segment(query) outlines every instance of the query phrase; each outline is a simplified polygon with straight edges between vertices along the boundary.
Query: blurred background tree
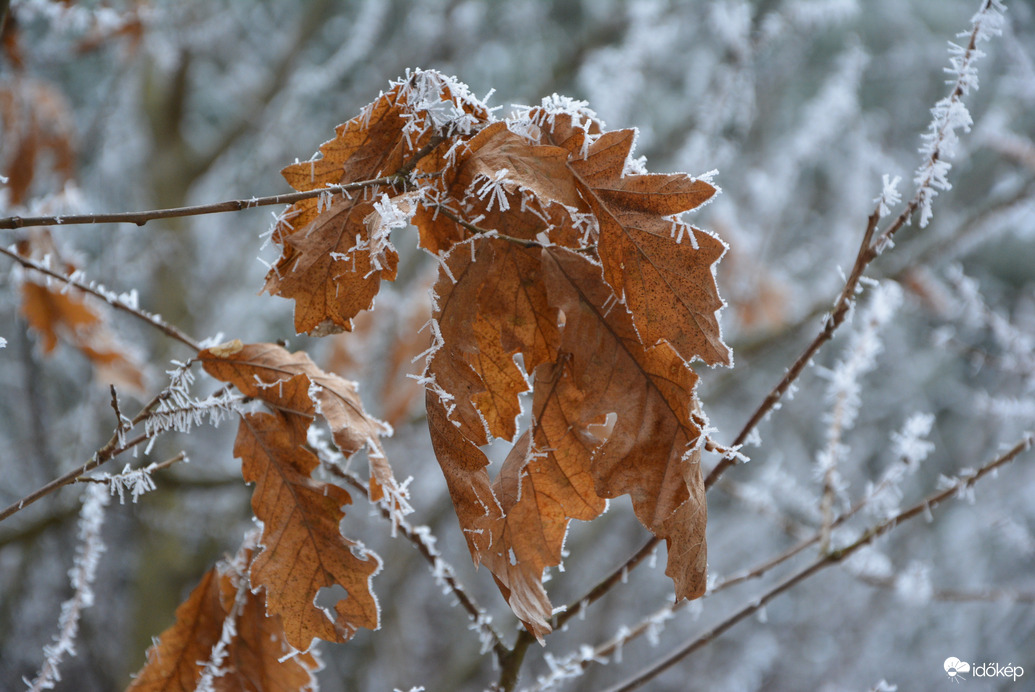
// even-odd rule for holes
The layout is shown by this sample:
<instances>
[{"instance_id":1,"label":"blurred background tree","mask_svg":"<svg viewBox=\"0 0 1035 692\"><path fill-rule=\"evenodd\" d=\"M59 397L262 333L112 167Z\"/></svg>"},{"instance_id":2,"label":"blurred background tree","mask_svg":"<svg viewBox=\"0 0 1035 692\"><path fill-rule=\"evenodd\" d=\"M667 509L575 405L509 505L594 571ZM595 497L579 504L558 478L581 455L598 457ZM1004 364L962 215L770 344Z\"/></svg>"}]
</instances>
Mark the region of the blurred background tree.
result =
<instances>
[{"instance_id":1,"label":"blurred background tree","mask_svg":"<svg viewBox=\"0 0 1035 692\"><path fill-rule=\"evenodd\" d=\"M0 84L0 215L136 210L265 195L287 190L278 170L310 153L408 67L433 68L457 77L507 110L558 93L585 100L611 128L639 127L637 150L655 171L711 172L724 193L691 219L731 245L717 276L728 305L721 318L738 367L702 372L701 392L719 441L729 441L822 322L850 265L885 174L902 177L907 199L932 105L946 94L947 46L978 8L975 0L538 1L443 0L135 2L14 1L6 11ZM1035 4L1010 1L1003 36L982 46L981 89L967 98L974 124L952 159L953 190L940 193L928 228L907 227L870 273L901 287L872 368L862 374L859 416L840 436L841 502L859 498L901 455L892 438L916 414L932 414L930 455L902 485L903 505L927 494L940 478L981 464L1035 423ZM1035 506L1029 501L1035 473L1029 458L977 489L977 502L943 507L935 524L910 526L879 542L868 558L810 581L657 680L653 689L796 690L871 689L882 677L907 689L938 677L947 656L1035 666L1029 642L1035 639ZM400 242L400 276L353 333L317 341L293 335L290 303L257 294L273 250L261 247L272 218L263 210L148 223L50 229L57 252L115 291L139 290L140 304L194 335L287 342L361 384L367 407L397 429L385 447L399 478L413 477L414 522L428 524L462 580L510 636L514 621L487 574L473 570L427 438L420 394L404 374L420 370L413 330L428 318L427 289L436 269L412 242ZM94 607L85 614L76 658L66 661L58 689L105 690L123 687L178 604L216 557L234 551L251 523L247 492L232 454L232 426L163 437L150 453L157 460L185 450L192 461L156 476L159 488L138 504L110 507ZM821 523L822 453L830 441L832 374L850 355L859 321L827 347L746 452L753 462L730 471L710 494L710 568L718 580L780 552ZM413 549L360 502L348 519L386 564L374 585L384 611L382 630L321 651L326 689L478 689L496 677L465 617L431 578ZM108 390L85 358L64 344L46 358L21 312L20 271L0 275L0 384L0 504L7 504L85 460L112 432ZM0 525L0 680L7 687L36 672L67 590L80 488L73 486ZM671 589L660 569L640 569L584 617L531 651L521 683L530 685L581 643L596 643L665 604ZM621 660L589 667L570 689L597 689L626 676L766 588L770 576L695 603L621 651ZM646 539L623 499L597 523L573 526L566 546L573 574L607 574ZM111 324L145 368L144 399L165 385L169 360L188 357L182 347L120 315ZM590 584L561 572L549 584L557 604L579 597ZM26 235L3 230L5 246Z\"/></svg>"}]
</instances>

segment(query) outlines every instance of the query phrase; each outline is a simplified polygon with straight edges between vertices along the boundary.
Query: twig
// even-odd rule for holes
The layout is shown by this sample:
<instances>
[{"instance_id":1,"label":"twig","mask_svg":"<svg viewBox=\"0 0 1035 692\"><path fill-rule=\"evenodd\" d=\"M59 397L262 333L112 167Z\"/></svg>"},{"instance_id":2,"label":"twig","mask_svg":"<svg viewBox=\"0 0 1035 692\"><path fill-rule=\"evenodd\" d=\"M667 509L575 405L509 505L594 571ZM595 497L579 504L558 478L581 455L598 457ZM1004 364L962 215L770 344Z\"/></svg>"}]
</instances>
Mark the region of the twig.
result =
<instances>
[{"instance_id":1,"label":"twig","mask_svg":"<svg viewBox=\"0 0 1035 692\"><path fill-rule=\"evenodd\" d=\"M477 236L490 237L495 237L528 248L533 248L542 247L542 243L537 241L514 237L500 233L496 230L483 228L472 223L466 220L443 205L438 205L435 210Z\"/></svg>"},{"instance_id":2,"label":"twig","mask_svg":"<svg viewBox=\"0 0 1035 692\"><path fill-rule=\"evenodd\" d=\"M177 454L161 462L152 463L142 469L136 470L143 470L149 473L166 469L177 463L187 459L187 453L182 451ZM77 483L89 483L110 484L111 477L98 477L79 476L72 482Z\"/></svg>"},{"instance_id":3,"label":"twig","mask_svg":"<svg viewBox=\"0 0 1035 692\"><path fill-rule=\"evenodd\" d=\"M485 612L473 599L455 577L451 569L441 569L444 564L441 558L425 540L419 531L408 522L398 517L394 517L388 508L382 503L376 503L376 507L383 518L394 523L405 538L413 544L421 555L429 564L434 573L440 575L452 594L467 612L474 626L491 643L491 647L499 661L510 653L497 632L484 618ZM314 450L321 459L322 466L331 473L368 497L369 489L365 483L353 474L343 470L333 463L322 457L319 450Z\"/></svg>"},{"instance_id":4,"label":"twig","mask_svg":"<svg viewBox=\"0 0 1035 692\"><path fill-rule=\"evenodd\" d=\"M821 330L793 363L784 376L770 392L744 425L730 446L736 450L746 442L751 433L783 397L809 364L819 349L831 339L850 314L857 288L866 268L878 255L872 244L880 216L876 210L868 218L867 226L852 270L836 301L833 312L828 315ZM706 489L710 488L728 468L737 463L737 456L727 455L714 467L705 480Z\"/></svg>"},{"instance_id":5,"label":"twig","mask_svg":"<svg viewBox=\"0 0 1035 692\"><path fill-rule=\"evenodd\" d=\"M944 162L944 144L955 135L951 132L955 126L947 117L930 137L929 152L920 169L927 172L917 178L917 188L913 197L900 214L880 234L875 233L881 218L880 209L884 202L882 198L877 208L870 216L851 272L822 329L769 394L738 434L731 446L735 448L744 443L752 432L782 398L801 374L821 347L830 340L849 315L859 282L868 266L891 244L894 237L910 220L917 210L921 209L921 227L925 225L930 203L935 193L934 188L948 185L937 171L948 164ZM981 34L981 18L974 22L968 44L963 55L958 77L953 83L947 101L958 104L969 87L963 73L977 55L976 46ZM737 457L724 456L706 478L705 487L709 489L727 469L737 463ZM992 8L992 0L986 0L982 3L979 15Z\"/></svg>"},{"instance_id":6,"label":"twig","mask_svg":"<svg viewBox=\"0 0 1035 692\"><path fill-rule=\"evenodd\" d=\"M152 220L230 212L270 205L289 204L302 200L317 197L326 193L347 192L374 186L400 184L405 181L397 173L369 180L339 185L329 185L323 188L313 190L246 199L232 200L209 204L134 212L128 212L30 217L21 217L17 216L0 218L0 229L11 229L34 226L51 226L114 223L130 223L142 226Z\"/></svg>"},{"instance_id":7,"label":"twig","mask_svg":"<svg viewBox=\"0 0 1035 692\"><path fill-rule=\"evenodd\" d=\"M617 583L623 580L625 576L651 554L660 539L653 537L619 567L593 587L580 599L571 603L554 617L552 624L553 630L558 630L573 617L579 614L583 609L603 596Z\"/></svg>"},{"instance_id":8,"label":"twig","mask_svg":"<svg viewBox=\"0 0 1035 692\"><path fill-rule=\"evenodd\" d=\"M936 601L957 602L988 602L1001 601L1019 603L1035 603L1035 592L1028 592L995 588L982 590L969 591L950 589L936 589L932 591L931 598ZM868 585L880 588L893 588L895 584L894 580L889 578L880 578L872 576L860 575L858 579Z\"/></svg>"},{"instance_id":9,"label":"twig","mask_svg":"<svg viewBox=\"0 0 1035 692\"><path fill-rule=\"evenodd\" d=\"M826 568L843 560L863 547L889 532L905 521L926 513L946 500L969 489L981 478L1013 460L1022 453L1030 449L1035 441L1035 435L1028 434L1008 450L969 475L958 479L955 483L866 531L857 540L845 547L826 553L737 612L667 656L651 665L625 682L611 688L606 692L625 692L638 688L695 651L710 643L735 625L763 608L773 599Z\"/></svg>"},{"instance_id":10,"label":"twig","mask_svg":"<svg viewBox=\"0 0 1035 692\"><path fill-rule=\"evenodd\" d=\"M0 247L0 253L13 259L25 267L41 273L100 299L115 308L130 314L156 328L172 338L177 340L197 351L202 350L199 343L179 329L156 316L131 306L114 296L93 286L85 284L71 276L60 273L30 258L18 254L6 248Z\"/></svg>"},{"instance_id":11,"label":"twig","mask_svg":"<svg viewBox=\"0 0 1035 692\"><path fill-rule=\"evenodd\" d=\"M89 461L51 481L0 511L0 522L58 489L74 482L81 476L105 463L116 456L150 439L146 434L120 444L121 431L117 430L103 447L97 450ZM171 394L167 388L151 399L129 423L132 428L148 417L161 402Z\"/></svg>"}]
</instances>

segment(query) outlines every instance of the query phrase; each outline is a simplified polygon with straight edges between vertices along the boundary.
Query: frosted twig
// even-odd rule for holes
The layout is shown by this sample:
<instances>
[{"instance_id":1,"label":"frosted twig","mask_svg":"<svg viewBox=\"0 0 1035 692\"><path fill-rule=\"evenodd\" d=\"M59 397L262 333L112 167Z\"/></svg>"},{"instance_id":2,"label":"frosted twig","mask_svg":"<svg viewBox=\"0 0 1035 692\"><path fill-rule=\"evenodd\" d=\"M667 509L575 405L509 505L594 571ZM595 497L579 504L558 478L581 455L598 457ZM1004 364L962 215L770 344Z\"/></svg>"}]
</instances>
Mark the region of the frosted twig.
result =
<instances>
[{"instance_id":1,"label":"frosted twig","mask_svg":"<svg viewBox=\"0 0 1035 692\"><path fill-rule=\"evenodd\" d=\"M75 655L75 640L82 611L93 604L94 596L92 588L100 555L105 549L101 536L105 507L111 498L104 487L95 486L89 488L84 495L79 524L79 543L72 568L69 574L74 593L71 598L62 604L57 633L53 643L44 647L44 662L36 678L31 682L25 681L32 692L53 688L60 679L59 666L64 655Z\"/></svg>"},{"instance_id":2,"label":"frosted twig","mask_svg":"<svg viewBox=\"0 0 1035 692\"><path fill-rule=\"evenodd\" d=\"M86 463L49 482L13 503L0 512L1 521L64 486L74 483L84 475L124 452L154 439L158 433L175 428L174 423L184 418L193 425L201 414L195 402L190 402L181 410L168 407L166 401L180 395L174 383L151 398L129 422L130 429L144 422L145 432L131 439L125 439L126 429L117 429L105 444L97 450ZM199 403L216 423L223 412L230 410L240 399L230 395L228 386L223 388L222 393ZM205 403L212 400L216 401L209 406ZM185 369L190 363L180 365ZM152 417L157 420L152 424ZM225 405L219 401L225 400Z\"/></svg>"},{"instance_id":3,"label":"frosted twig","mask_svg":"<svg viewBox=\"0 0 1035 692\"><path fill-rule=\"evenodd\" d=\"M915 196L899 216L878 234L877 229L882 217L883 194L870 216L852 269L822 328L750 417L732 443L732 449L744 444L754 429L776 406L802 373L822 346L826 344L847 318L853 307L859 283L868 267L890 243L894 235L905 225L920 206L931 187L933 178L917 182L920 186ZM997 32L997 23L1002 21L1001 12L1004 8L999 0L982 0L981 8L973 19L969 42L959 64L953 59L953 67L958 76L952 87L949 98L958 102L968 89L977 85L972 63L980 51L974 52L977 42ZM727 469L737 463L736 457L724 456L709 474L705 481L706 488L710 488ZM942 152L936 145L927 158L933 165L941 160ZM947 126L940 131L943 143L952 127Z\"/></svg>"},{"instance_id":4,"label":"frosted twig","mask_svg":"<svg viewBox=\"0 0 1035 692\"><path fill-rule=\"evenodd\" d=\"M86 284L72 276L62 274L27 257L22 256L4 247L0 247L0 253L13 259L25 267L34 270L102 300L115 308L126 312L156 328L171 337L187 345L196 351L201 349L199 344L192 338L176 327L167 323L159 317L146 312L138 308L108 291L102 290L98 286Z\"/></svg>"},{"instance_id":5,"label":"frosted twig","mask_svg":"<svg viewBox=\"0 0 1035 692\"><path fill-rule=\"evenodd\" d=\"M950 67L945 71L954 76L949 95L938 102L931 110L933 117L927 132L922 136L923 146L919 149L924 158L913 179L917 184L916 196L907 211L910 215L915 209L920 211L919 227L924 228L932 216L931 205L939 190L951 190L947 175L951 167L946 159L954 154L958 140L957 129L970 130L972 119L962 100L963 96L978 88L978 78L974 62L985 54L976 47L980 42L1002 33L1003 15L1005 9L1000 0L983 0L980 10L974 15L968 43L965 47L950 43ZM894 231L888 229L877 241L881 245ZM964 32L960 37L968 37Z\"/></svg>"},{"instance_id":6,"label":"frosted twig","mask_svg":"<svg viewBox=\"0 0 1035 692\"><path fill-rule=\"evenodd\" d=\"M838 470L838 463L848 452L843 440L844 433L854 426L860 401L860 378L875 367L877 355L882 347L878 336L880 329L891 317L901 300L901 288L891 282L878 285L862 318L862 326L849 344L847 355L832 369L823 373L829 380L827 398L833 402L833 408L828 415L826 446L817 457L817 467L822 476L823 488L820 505L823 533L820 542L821 555L829 549L831 527L834 516L834 504L836 496L844 494L844 482Z\"/></svg>"},{"instance_id":7,"label":"frosted twig","mask_svg":"<svg viewBox=\"0 0 1035 692\"><path fill-rule=\"evenodd\" d=\"M491 619L456 578L453 568L445 562L433 544L433 539L425 527L415 527L391 511L382 501L375 505L382 517L391 522L404 537L413 544L428 563L433 575L443 586L444 591L453 595L468 614L472 622L471 628L478 632L484 648L492 650L499 660L509 653L501 638L492 626ZM325 457L326 450L316 450L324 468L337 477L369 497L369 489L365 483L353 474L342 469Z\"/></svg>"},{"instance_id":8,"label":"frosted twig","mask_svg":"<svg viewBox=\"0 0 1035 692\"><path fill-rule=\"evenodd\" d=\"M108 485L111 495L119 494L120 504L124 503L125 492L129 491L132 502L136 503L139 497L156 488L151 476L154 472L162 470L182 461L187 461L187 455L184 451L161 462L154 462L143 468L132 469L128 464L119 474L113 475L105 473L98 477L81 477L76 479L75 483L92 483Z\"/></svg>"},{"instance_id":9,"label":"frosted twig","mask_svg":"<svg viewBox=\"0 0 1035 692\"><path fill-rule=\"evenodd\" d=\"M929 496L907 509L865 531L858 539L846 546L822 555L807 566L783 581L717 625L691 640L667 656L650 665L625 682L610 688L606 692L625 692L636 689L688 656L713 641L741 621L762 609L772 600L828 567L838 563L910 519L923 515L943 502L971 489L977 481L1031 449L1035 441L1035 434L1029 433L1004 453L974 471L962 475L947 487Z\"/></svg>"},{"instance_id":10,"label":"frosted twig","mask_svg":"<svg viewBox=\"0 0 1035 692\"><path fill-rule=\"evenodd\" d=\"M340 185L331 185L313 190L260 197L225 201L211 204L151 210L138 212L101 213L95 214L29 217L16 216L0 218L0 229L10 229L34 226L47 226L116 223L130 223L141 226L152 220L168 218L205 215L215 213L230 212L270 205L289 204L306 199L318 197L326 192L343 193L375 186L400 184L405 181L396 174Z\"/></svg>"}]
</instances>

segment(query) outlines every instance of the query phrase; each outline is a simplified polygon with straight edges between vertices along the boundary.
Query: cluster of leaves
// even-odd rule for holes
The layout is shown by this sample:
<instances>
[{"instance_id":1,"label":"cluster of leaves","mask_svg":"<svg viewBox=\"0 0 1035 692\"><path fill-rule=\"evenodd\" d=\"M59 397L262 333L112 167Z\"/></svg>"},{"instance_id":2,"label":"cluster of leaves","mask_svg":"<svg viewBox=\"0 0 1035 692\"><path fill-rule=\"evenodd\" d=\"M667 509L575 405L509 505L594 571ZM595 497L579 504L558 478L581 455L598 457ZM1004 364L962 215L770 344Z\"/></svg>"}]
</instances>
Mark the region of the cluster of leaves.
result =
<instances>
[{"instance_id":1,"label":"cluster of leaves","mask_svg":"<svg viewBox=\"0 0 1035 692\"><path fill-rule=\"evenodd\" d=\"M705 498L699 462L706 422L696 398L692 361L730 364L715 316L721 306L712 269L726 248L720 240L678 219L717 193L710 183L681 174L651 175L631 155L635 131L605 131L584 104L554 97L501 122L459 82L432 71L417 71L400 80L321 146L319 157L287 167L283 175L297 190L318 192L284 211L272 233L283 254L267 275L266 290L294 300L296 330L320 335L351 329L356 315L371 307L382 281L395 279L398 257L390 235L393 228L417 226L420 246L440 262L430 329L434 338L422 379L433 444L473 560L487 567L514 612L539 639L549 632L552 607L543 588L543 570L559 563L569 519L591 520L602 514L608 500L628 493L640 523L668 544L668 567L677 598L699 598L705 591ZM264 528L249 572L251 589L264 591L267 611L282 623L284 641L303 652L314 639L344 642L359 628L377 628L377 604L369 586L380 560L338 532L349 493L312 475L319 462L308 444L309 425L318 416L330 426L336 446L347 456L366 447L371 465L370 495L398 516L408 510L405 491L392 477L378 439L391 428L366 414L352 383L321 370L303 353L291 354L279 345L231 342L201 351L197 358L208 372L269 409L243 414L233 453L242 459L244 480L255 483L251 507ZM141 680L176 651L185 619L201 619L203 600L228 612L226 591L211 573L153 652ZM494 478L484 447L497 438L513 444ZM314 604L321 589L337 584L348 591L329 614ZM522 396L531 400L531 416L522 418Z\"/></svg>"}]
</instances>

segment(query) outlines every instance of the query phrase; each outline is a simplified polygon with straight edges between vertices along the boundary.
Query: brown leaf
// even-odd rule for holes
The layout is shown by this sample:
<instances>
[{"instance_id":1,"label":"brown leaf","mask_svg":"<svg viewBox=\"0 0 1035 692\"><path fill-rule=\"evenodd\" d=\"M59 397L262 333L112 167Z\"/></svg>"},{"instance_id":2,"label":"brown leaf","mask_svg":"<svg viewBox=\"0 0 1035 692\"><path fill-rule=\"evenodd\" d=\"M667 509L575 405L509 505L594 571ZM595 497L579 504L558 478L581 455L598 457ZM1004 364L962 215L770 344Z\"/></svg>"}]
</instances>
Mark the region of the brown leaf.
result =
<instances>
[{"instance_id":1,"label":"brown leaf","mask_svg":"<svg viewBox=\"0 0 1035 692\"><path fill-rule=\"evenodd\" d=\"M302 200L285 212L272 237L283 249L282 256L267 275L265 291L296 300L295 330L317 335L351 329L353 316L371 306L382 279L395 280L398 257L385 232L379 232L365 223L385 195L398 200L398 191L391 185L375 185L351 194L338 194ZM331 185L365 181L396 173L420 150L431 143L437 132L429 109L435 101L454 104L454 95L438 73L418 71L364 108L362 114L337 127L335 138L321 145L318 158L289 166L282 171L285 178L296 190L307 191ZM462 105L474 120L488 120L488 113L463 100ZM441 163L441 153L429 152L428 161Z\"/></svg>"},{"instance_id":2,"label":"brown leaf","mask_svg":"<svg viewBox=\"0 0 1035 692\"><path fill-rule=\"evenodd\" d=\"M629 493L636 515L644 526L668 543L669 560L666 572L675 581L677 598L696 598L704 593L706 564L705 531L707 511L700 462L701 429L694 420L696 375L668 343L644 348L628 311L613 303L609 288L599 280L599 267L585 257L562 248L545 249L543 262L548 290L566 316L560 351L571 354L571 376L575 387L583 394L582 418L599 420L612 412L618 416L604 445L594 452L592 464L596 493L608 499Z\"/></svg>"},{"instance_id":3,"label":"brown leaf","mask_svg":"<svg viewBox=\"0 0 1035 692\"><path fill-rule=\"evenodd\" d=\"M599 230L598 252L606 281L628 307L645 343L651 345L666 339L687 362L699 358L710 365L731 363L729 349L722 341L715 312L722 307L712 268L725 251L725 245L712 235L667 218L699 206L715 194L715 188L707 182L682 175L632 175L625 172L635 135L634 130L609 131L590 141L583 129L572 125L571 116L555 116L551 121L533 112L530 119L542 123L544 140L570 151L569 166L576 179L580 193L597 219Z\"/></svg>"},{"instance_id":4,"label":"brown leaf","mask_svg":"<svg viewBox=\"0 0 1035 692\"><path fill-rule=\"evenodd\" d=\"M558 564L569 519L592 520L604 509L604 499L629 494L643 526L668 542L670 558L667 573L675 580L677 597L697 597L703 593L706 557L704 542L706 511L698 450L701 432L691 415L695 406L696 375L668 343L645 348L629 314L601 278L600 267L582 255L559 247L527 248L500 239L484 238L453 247L434 290L441 345L430 358L426 376L429 382L428 412L433 443L473 558L490 569L513 610L539 638L548 632L552 609L541 582L544 568ZM513 359L520 353L525 366L534 365L531 429L519 438L494 481L490 480L488 459L480 449L492 436L513 439L520 394L529 385ZM609 415L616 417L612 428L603 430Z\"/></svg>"},{"instance_id":5,"label":"brown leaf","mask_svg":"<svg viewBox=\"0 0 1035 692\"><path fill-rule=\"evenodd\" d=\"M380 488L399 492L379 439L392 433L389 426L366 413L354 382L322 370L302 351L292 354L279 345L263 343L245 345L236 340L198 353L198 358L210 375L235 386L245 395L265 401L280 411L303 419L308 427L308 419L319 413L330 426L335 443L345 455L352 455L366 445L371 469L373 501L380 499Z\"/></svg>"},{"instance_id":6,"label":"brown leaf","mask_svg":"<svg viewBox=\"0 0 1035 692\"><path fill-rule=\"evenodd\" d=\"M204 664L209 658L213 646L219 641L226 613L220 599L220 577L215 568L211 568L203 577L200 583L177 609L175 624L163 632L154 646L148 651L147 662L128 688L128 692L194 692Z\"/></svg>"},{"instance_id":7,"label":"brown leaf","mask_svg":"<svg viewBox=\"0 0 1035 692\"><path fill-rule=\"evenodd\" d=\"M225 657L220 664L223 674L212 682L214 689L227 692L292 692L312 688L312 673L319 668L318 662L309 654L288 655L291 651L285 644L281 620L277 615L266 616L264 592L238 588L237 577L221 570L222 565L207 571L200 583L176 612L176 622L162 634L148 653L147 661L130 686L127 692L193 692L197 687L207 662L211 660L214 647L221 637L225 620L233 617L235 636L226 644ZM239 597L243 600L235 609L234 604Z\"/></svg>"},{"instance_id":8,"label":"brown leaf","mask_svg":"<svg viewBox=\"0 0 1035 692\"><path fill-rule=\"evenodd\" d=\"M312 653L293 653L286 642L281 616L266 614L265 592L246 590L236 622L237 635L228 646L224 663L225 673L214 680L213 688L219 692L299 692L317 688L314 674L321 666ZM227 579L223 583L224 603L229 589L233 586ZM231 599L236 594L230 592Z\"/></svg>"},{"instance_id":9,"label":"brown leaf","mask_svg":"<svg viewBox=\"0 0 1035 692\"><path fill-rule=\"evenodd\" d=\"M260 543L263 548L251 567L252 586L265 588L269 613L281 616L287 641L301 651L309 650L313 637L342 643L352 637L358 628L376 629L378 625L377 601L370 590L370 579L380 568L380 559L366 551L360 557L352 551L356 544L340 535L339 524L344 515L341 506L351 503L351 496L342 488L313 480L309 476L318 464L317 458L305 448L305 431L287 420L283 414L256 413L243 415L233 453L242 460L242 472L246 481L256 483L252 499L252 510L264 527ZM320 589L336 585L344 587L348 596L335 604L333 618L314 604Z\"/></svg>"},{"instance_id":10,"label":"brown leaf","mask_svg":"<svg viewBox=\"0 0 1035 692\"><path fill-rule=\"evenodd\" d=\"M433 254L443 255L455 245L471 235L471 231L441 210L445 209L483 229L498 231L512 237L535 240L540 233L547 232L553 242L570 243L560 239L572 236L572 221L568 212L556 203L575 207L584 206L577 192L573 175L566 165L568 152L560 147L530 144L526 139L508 130L505 123L497 122L485 127L455 154L453 163L444 170L442 175L430 182L436 193L417 210L414 220L420 231L421 246Z\"/></svg>"},{"instance_id":11,"label":"brown leaf","mask_svg":"<svg viewBox=\"0 0 1035 692\"><path fill-rule=\"evenodd\" d=\"M42 348L45 354L50 354L57 345L59 330L65 329L73 337L81 330L101 323L101 319L79 296L74 296L69 292L61 292L59 285L52 288L27 280L22 286L22 312L30 324L43 338Z\"/></svg>"},{"instance_id":12,"label":"brown leaf","mask_svg":"<svg viewBox=\"0 0 1035 692\"><path fill-rule=\"evenodd\" d=\"M29 272L29 278L22 283L22 312L31 328L40 333L44 355L52 353L60 339L83 353L94 366L96 379L106 384L112 384L139 394L145 390L145 378L142 364L129 347L121 342L109 328L105 320L105 306L100 301L77 289L55 282L51 285L33 279L34 272ZM45 254L56 255L56 249L47 234L40 234L20 243L19 252L24 255L41 257ZM75 267L71 265L65 265L65 271L71 273Z\"/></svg>"},{"instance_id":13,"label":"brown leaf","mask_svg":"<svg viewBox=\"0 0 1035 692\"><path fill-rule=\"evenodd\" d=\"M74 143L75 129L71 108L63 94L59 90L44 82L20 77L0 85L0 140L5 144L0 153L0 173L8 179L5 186L9 194L8 203L13 206L24 204L31 195L39 177L38 172L47 163L58 178L51 187L59 190L75 176L76 155Z\"/></svg>"}]
</instances>

